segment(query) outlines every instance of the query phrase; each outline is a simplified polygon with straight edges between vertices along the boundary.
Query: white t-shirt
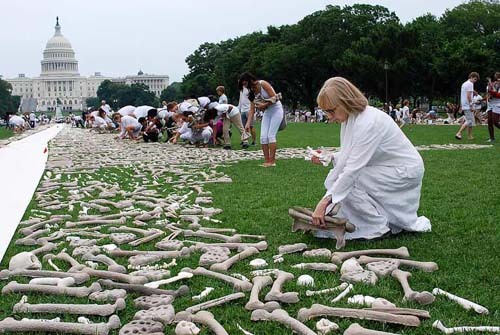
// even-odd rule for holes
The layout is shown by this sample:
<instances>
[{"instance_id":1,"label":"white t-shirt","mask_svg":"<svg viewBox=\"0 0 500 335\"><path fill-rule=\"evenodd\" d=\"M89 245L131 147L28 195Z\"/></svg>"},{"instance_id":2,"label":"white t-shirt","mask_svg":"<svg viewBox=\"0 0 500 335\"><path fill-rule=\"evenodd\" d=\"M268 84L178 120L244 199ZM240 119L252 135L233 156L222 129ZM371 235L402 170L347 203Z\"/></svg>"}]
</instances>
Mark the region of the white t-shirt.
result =
<instances>
[{"instance_id":1,"label":"white t-shirt","mask_svg":"<svg viewBox=\"0 0 500 335\"><path fill-rule=\"evenodd\" d=\"M468 99L467 98L467 93L470 92L471 100L472 100L473 95L474 87L473 83L469 80L468 80L462 84L461 89L461 106L462 110L470 110L470 103Z\"/></svg>"},{"instance_id":2,"label":"white t-shirt","mask_svg":"<svg viewBox=\"0 0 500 335\"><path fill-rule=\"evenodd\" d=\"M217 113L219 117L223 114L226 113L226 115L230 118L234 117L235 116L239 113L239 109L235 106L228 104L219 104L214 108L216 109L218 113ZM230 107L232 107L232 108L228 115L227 112L228 111Z\"/></svg>"},{"instance_id":3,"label":"white t-shirt","mask_svg":"<svg viewBox=\"0 0 500 335\"><path fill-rule=\"evenodd\" d=\"M36 121L36 117L35 113L31 112L33 113L30 113L29 117L30 121Z\"/></svg>"},{"instance_id":4,"label":"white t-shirt","mask_svg":"<svg viewBox=\"0 0 500 335\"><path fill-rule=\"evenodd\" d=\"M129 115L133 115L134 112L136 108L135 106L127 105L118 110L118 113L122 116Z\"/></svg>"},{"instance_id":5,"label":"white t-shirt","mask_svg":"<svg viewBox=\"0 0 500 335\"><path fill-rule=\"evenodd\" d=\"M410 111L408 106L404 106L402 109L402 117L405 118L410 118Z\"/></svg>"},{"instance_id":6,"label":"white t-shirt","mask_svg":"<svg viewBox=\"0 0 500 335\"><path fill-rule=\"evenodd\" d=\"M401 117L402 113L401 109L396 109L396 116L399 120Z\"/></svg>"},{"instance_id":7,"label":"white t-shirt","mask_svg":"<svg viewBox=\"0 0 500 335\"><path fill-rule=\"evenodd\" d=\"M120 123L121 129L120 136L122 137L126 132L126 128L130 126L133 126L135 130L142 128L142 126L134 117L130 116L123 116Z\"/></svg>"},{"instance_id":8,"label":"white t-shirt","mask_svg":"<svg viewBox=\"0 0 500 335\"><path fill-rule=\"evenodd\" d=\"M90 113L90 115L95 117L99 117L99 111L94 111Z\"/></svg>"},{"instance_id":9,"label":"white t-shirt","mask_svg":"<svg viewBox=\"0 0 500 335\"><path fill-rule=\"evenodd\" d=\"M480 110L481 108L481 103L483 99L479 94L476 95L472 97L473 108L476 110Z\"/></svg>"},{"instance_id":10,"label":"white t-shirt","mask_svg":"<svg viewBox=\"0 0 500 335\"><path fill-rule=\"evenodd\" d=\"M100 108L102 108L108 115L111 114L112 111L110 106L108 105L110 104L103 104L105 105L101 105Z\"/></svg>"},{"instance_id":11,"label":"white t-shirt","mask_svg":"<svg viewBox=\"0 0 500 335\"><path fill-rule=\"evenodd\" d=\"M169 111L165 108L163 108L158 111L158 118L163 119L167 118L173 115L173 113Z\"/></svg>"},{"instance_id":12,"label":"white t-shirt","mask_svg":"<svg viewBox=\"0 0 500 335\"><path fill-rule=\"evenodd\" d=\"M155 109L155 108L150 106L144 105L145 106L140 106L136 108L135 109L133 115L138 119L141 117L147 117L148 110Z\"/></svg>"},{"instance_id":13,"label":"white t-shirt","mask_svg":"<svg viewBox=\"0 0 500 335\"><path fill-rule=\"evenodd\" d=\"M226 95L224 94L222 94L219 98L219 104L228 104L228 99Z\"/></svg>"},{"instance_id":14,"label":"white t-shirt","mask_svg":"<svg viewBox=\"0 0 500 335\"><path fill-rule=\"evenodd\" d=\"M16 115L12 115L9 120L9 123L15 126L19 127L24 125L24 119L21 117Z\"/></svg>"},{"instance_id":15,"label":"white t-shirt","mask_svg":"<svg viewBox=\"0 0 500 335\"><path fill-rule=\"evenodd\" d=\"M104 127L107 125L106 120L99 116L95 116L95 119L93 123L93 127L99 128Z\"/></svg>"},{"instance_id":16,"label":"white t-shirt","mask_svg":"<svg viewBox=\"0 0 500 335\"><path fill-rule=\"evenodd\" d=\"M248 97L249 93L249 92L248 88L244 87L243 87L242 91L240 91L239 101L238 108L239 109L241 113L247 113L249 112L251 103Z\"/></svg>"},{"instance_id":17,"label":"white t-shirt","mask_svg":"<svg viewBox=\"0 0 500 335\"><path fill-rule=\"evenodd\" d=\"M210 102L210 99L207 97L198 97L198 100L200 107L205 108L207 107Z\"/></svg>"}]
</instances>

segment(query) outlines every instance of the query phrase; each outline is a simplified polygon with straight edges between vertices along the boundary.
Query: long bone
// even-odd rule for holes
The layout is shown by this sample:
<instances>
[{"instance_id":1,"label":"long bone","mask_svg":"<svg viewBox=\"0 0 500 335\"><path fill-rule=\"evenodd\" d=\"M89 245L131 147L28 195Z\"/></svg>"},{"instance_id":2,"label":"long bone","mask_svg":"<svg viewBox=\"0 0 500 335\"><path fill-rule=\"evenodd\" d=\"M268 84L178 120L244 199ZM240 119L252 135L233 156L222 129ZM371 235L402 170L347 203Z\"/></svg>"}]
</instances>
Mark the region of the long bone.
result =
<instances>
[{"instance_id":1,"label":"long bone","mask_svg":"<svg viewBox=\"0 0 500 335\"><path fill-rule=\"evenodd\" d=\"M379 331L373 330L365 328L364 328L357 323L353 323L344 331L343 335L396 335L398 334Z\"/></svg>"},{"instance_id":2,"label":"long bone","mask_svg":"<svg viewBox=\"0 0 500 335\"><path fill-rule=\"evenodd\" d=\"M481 314L489 314L489 313L488 309L480 305L466 299L457 296L445 291L438 288L434 288L432 292L435 295L442 295L455 302L465 309L468 310L474 310L476 313Z\"/></svg>"},{"instance_id":3,"label":"long bone","mask_svg":"<svg viewBox=\"0 0 500 335\"><path fill-rule=\"evenodd\" d=\"M257 276L252 279L253 285L250 296L249 300L245 306L245 309L252 311L258 309L263 309L269 311L280 308L280 304L274 301L264 303L259 300L259 294L262 289L263 288L272 284L273 280L270 276Z\"/></svg>"},{"instance_id":4,"label":"long bone","mask_svg":"<svg viewBox=\"0 0 500 335\"><path fill-rule=\"evenodd\" d=\"M430 292L424 291L421 292L413 291L409 285L408 278L411 277L411 273L397 269L392 272L391 277L396 278L401 285L404 292L404 298L409 301L413 301L419 304L424 305L430 304L435 301L435 297Z\"/></svg>"},{"instance_id":5,"label":"long bone","mask_svg":"<svg viewBox=\"0 0 500 335\"><path fill-rule=\"evenodd\" d=\"M89 267L85 267L80 271L87 273L91 276L94 276L103 279L109 279L114 281L123 282L129 284L141 285L148 282L148 278L143 276L135 276L127 274L120 273L108 271L99 270L95 270Z\"/></svg>"},{"instance_id":6,"label":"long bone","mask_svg":"<svg viewBox=\"0 0 500 335\"><path fill-rule=\"evenodd\" d=\"M253 311L251 315L251 321L274 321L284 325L292 329L296 333L300 335L316 335L316 333L308 327L298 320L293 318L289 316L287 312L281 309L275 310L270 313L262 309L258 309Z\"/></svg>"},{"instance_id":7,"label":"long bone","mask_svg":"<svg viewBox=\"0 0 500 335\"><path fill-rule=\"evenodd\" d=\"M185 240L184 242L190 242L195 244L195 248L199 249L203 248L214 247L225 247L232 250L239 250L241 251L245 249L245 248L254 247L260 251L263 251L267 249L268 245L266 241L260 241L256 243L205 243L194 241Z\"/></svg>"},{"instance_id":8,"label":"long bone","mask_svg":"<svg viewBox=\"0 0 500 335\"><path fill-rule=\"evenodd\" d=\"M348 284L344 291L343 291L335 297L335 298L331 300L331 303L335 303L339 301L349 294L353 289L353 285L352 284Z\"/></svg>"},{"instance_id":9,"label":"long bone","mask_svg":"<svg viewBox=\"0 0 500 335\"><path fill-rule=\"evenodd\" d=\"M343 283L338 286L333 288L325 289L316 291L308 290L306 292L306 296L310 296L326 294L335 292L343 290L344 290L350 285L347 283Z\"/></svg>"},{"instance_id":10,"label":"long bone","mask_svg":"<svg viewBox=\"0 0 500 335\"><path fill-rule=\"evenodd\" d=\"M82 259L86 261L90 261L99 262L104 264L108 266L108 271L120 273L125 274L127 273L127 269L123 266L117 263L112 259L104 254L94 255L90 253L89 253L82 255Z\"/></svg>"},{"instance_id":11,"label":"long bone","mask_svg":"<svg viewBox=\"0 0 500 335\"><path fill-rule=\"evenodd\" d=\"M330 263L301 263L293 265L292 264L292 268L303 269L321 271L327 271L334 272L338 269L337 265Z\"/></svg>"},{"instance_id":12,"label":"long bone","mask_svg":"<svg viewBox=\"0 0 500 335\"><path fill-rule=\"evenodd\" d=\"M253 247L248 247L250 248L247 248L243 251L239 253L220 263L215 263L210 266L210 270L215 271L220 271L225 272L236 263L241 260L248 258L259 253L259 250Z\"/></svg>"},{"instance_id":13,"label":"long bone","mask_svg":"<svg viewBox=\"0 0 500 335\"><path fill-rule=\"evenodd\" d=\"M298 292L288 292L282 293L282 287L285 282L294 279L294 275L290 273L280 270L277 274L275 280L271 289L265 297L265 301L276 301L286 303L296 303L299 301Z\"/></svg>"},{"instance_id":14,"label":"long bone","mask_svg":"<svg viewBox=\"0 0 500 335\"><path fill-rule=\"evenodd\" d=\"M111 211L111 209L109 207L100 205L96 203L85 203L81 202L82 206L88 207L96 209L101 213L106 213Z\"/></svg>"},{"instance_id":15,"label":"long bone","mask_svg":"<svg viewBox=\"0 0 500 335\"><path fill-rule=\"evenodd\" d=\"M141 214L143 212L139 211L130 211L128 212L122 212L114 214L106 215L107 216L91 215L81 215L77 218L81 221L105 220L121 219L119 218L123 217L135 217Z\"/></svg>"},{"instance_id":16,"label":"long bone","mask_svg":"<svg viewBox=\"0 0 500 335\"><path fill-rule=\"evenodd\" d=\"M35 245L39 242L37 242L38 237L42 235L50 232L50 229L39 229L28 235L23 238L20 238L15 241L16 246L17 245L23 245L30 246Z\"/></svg>"},{"instance_id":17,"label":"long bone","mask_svg":"<svg viewBox=\"0 0 500 335\"><path fill-rule=\"evenodd\" d=\"M145 236L149 236L155 233L156 231L157 230L147 229L149 230L137 228L125 226L120 226L118 227L111 227L109 228L109 232L127 232L136 233Z\"/></svg>"},{"instance_id":18,"label":"long bone","mask_svg":"<svg viewBox=\"0 0 500 335\"><path fill-rule=\"evenodd\" d=\"M137 246L141 244L149 242L157 238L161 237L164 233L162 230L156 229L150 229L154 232L152 234L143 237L130 242L128 244L132 246Z\"/></svg>"},{"instance_id":19,"label":"long bone","mask_svg":"<svg viewBox=\"0 0 500 335\"><path fill-rule=\"evenodd\" d=\"M123 200L116 202L111 201L106 199L96 199L89 201L92 203L94 203L102 205L110 205L116 208L121 209L133 206L133 202L129 200Z\"/></svg>"},{"instance_id":20,"label":"long bone","mask_svg":"<svg viewBox=\"0 0 500 335\"><path fill-rule=\"evenodd\" d=\"M186 237L197 237L211 239L218 240L222 241L226 243L239 243L242 241L241 236L238 235L228 236L221 234L216 233L212 233L204 231L182 230L183 235Z\"/></svg>"},{"instance_id":21,"label":"long bone","mask_svg":"<svg viewBox=\"0 0 500 335\"><path fill-rule=\"evenodd\" d=\"M303 322L317 317L330 316L344 318L355 318L376 321L386 323L390 323L416 327L420 326L420 321L418 317L405 315L396 315L388 313L361 309L341 308L330 307L319 304L313 304L310 309L304 308L299 310L297 319Z\"/></svg>"},{"instance_id":22,"label":"long bone","mask_svg":"<svg viewBox=\"0 0 500 335\"><path fill-rule=\"evenodd\" d=\"M438 270L438 265L434 262L423 262L411 260L403 259L383 258L379 257L361 256L357 259L359 264L365 264L382 261L396 261L401 265L419 269L426 272L432 272Z\"/></svg>"},{"instance_id":23,"label":"long bone","mask_svg":"<svg viewBox=\"0 0 500 335\"><path fill-rule=\"evenodd\" d=\"M89 280L90 276L85 273L69 273L53 271L45 270L16 270L12 271L6 270L2 270L0 273L0 279L8 279L9 277L22 276L36 278L52 277L53 278L65 278L70 277L74 279L76 284L80 284L85 282Z\"/></svg>"},{"instance_id":24,"label":"long bone","mask_svg":"<svg viewBox=\"0 0 500 335\"><path fill-rule=\"evenodd\" d=\"M424 310L407 308L389 307L372 307L370 308L363 308L366 310L380 311L397 315L412 315L417 317L421 319L428 319L430 318L430 314L428 311Z\"/></svg>"},{"instance_id":25,"label":"long bone","mask_svg":"<svg viewBox=\"0 0 500 335\"><path fill-rule=\"evenodd\" d=\"M60 278L48 277L42 277L40 278L34 278L29 281L29 284L42 285L63 286L65 287L74 286L75 282L75 279L71 277Z\"/></svg>"},{"instance_id":26,"label":"long bone","mask_svg":"<svg viewBox=\"0 0 500 335\"><path fill-rule=\"evenodd\" d=\"M499 333L500 331L500 327L490 326L467 326L448 328L439 320L436 320L433 324L432 326L437 329L446 334L460 333L471 332L486 332Z\"/></svg>"},{"instance_id":27,"label":"long bone","mask_svg":"<svg viewBox=\"0 0 500 335\"><path fill-rule=\"evenodd\" d=\"M188 279L193 277L193 273L189 272L185 272L181 271L178 275L167 279L164 279L156 281L145 283L144 286L152 288L157 288L162 285L166 285L171 283L185 279Z\"/></svg>"},{"instance_id":28,"label":"long bone","mask_svg":"<svg viewBox=\"0 0 500 335\"><path fill-rule=\"evenodd\" d=\"M212 307L219 306L228 302L235 300L240 299L245 297L245 294L242 292L239 292L231 294L221 297L198 304L187 308L185 311L189 313L195 313L199 311L207 309Z\"/></svg>"},{"instance_id":29,"label":"long bone","mask_svg":"<svg viewBox=\"0 0 500 335\"><path fill-rule=\"evenodd\" d=\"M180 271L191 272L195 275L205 276L215 278L223 281L233 286L235 290L244 292L252 290L252 283L240 280L236 278L220 273L208 270L202 267L198 267L195 269L185 268Z\"/></svg>"},{"instance_id":30,"label":"long bone","mask_svg":"<svg viewBox=\"0 0 500 335\"><path fill-rule=\"evenodd\" d=\"M175 322L184 321L190 321L190 322L202 324L206 326L216 335L228 335L227 331L223 327L219 322L215 319L213 314L207 311L202 310L194 314L184 311L177 313L175 317Z\"/></svg>"},{"instance_id":31,"label":"long bone","mask_svg":"<svg viewBox=\"0 0 500 335\"><path fill-rule=\"evenodd\" d=\"M137 220L146 221L153 220L151 219L159 218L163 212L163 209L160 207L155 207L152 211L146 212L143 213L137 216L136 217Z\"/></svg>"},{"instance_id":32,"label":"long bone","mask_svg":"<svg viewBox=\"0 0 500 335\"><path fill-rule=\"evenodd\" d=\"M175 297L181 296L189 293L189 288L184 285L180 286L177 290L169 290L154 288L150 288L143 285L129 284L123 283L119 283L109 280L103 279L99 279L98 283L107 288L118 289L123 289L129 292L139 293L139 294L143 295L162 294L171 295Z\"/></svg>"},{"instance_id":33,"label":"long bone","mask_svg":"<svg viewBox=\"0 0 500 335\"><path fill-rule=\"evenodd\" d=\"M32 233L48 224L52 224L61 222L64 219L60 218L54 218L47 220L38 222L27 227L19 229L19 233L20 233L26 236L32 234Z\"/></svg>"},{"instance_id":34,"label":"long bone","mask_svg":"<svg viewBox=\"0 0 500 335\"><path fill-rule=\"evenodd\" d=\"M45 285L20 284L15 281L12 281L2 288L2 294L15 293L30 293L35 292L54 295L64 295L76 297L86 297L90 294L101 290L101 286L97 283L92 283L90 287L65 287Z\"/></svg>"},{"instance_id":35,"label":"long bone","mask_svg":"<svg viewBox=\"0 0 500 335\"><path fill-rule=\"evenodd\" d=\"M191 250L188 248L183 248L178 251L161 251L139 250L124 250L117 248L108 252L109 256L122 257L127 257L141 255L155 255L161 258L182 258L189 257Z\"/></svg>"},{"instance_id":36,"label":"long bone","mask_svg":"<svg viewBox=\"0 0 500 335\"><path fill-rule=\"evenodd\" d=\"M118 316L112 315L107 323L95 323L89 324L60 322L46 322L38 320L18 321L10 317L0 321L0 333L11 332L20 332L22 333L35 332L69 334L94 335L107 335L112 330L120 327L120 320Z\"/></svg>"},{"instance_id":37,"label":"long bone","mask_svg":"<svg viewBox=\"0 0 500 335\"><path fill-rule=\"evenodd\" d=\"M13 313L44 313L67 314L87 315L106 316L112 315L125 308L125 300L122 298L117 299L114 304L105 304L101 305L97 304L29 304L25 295L20 302L16 303L13 308Z\"/></svg>"},{"instance_id":38,"label":"long bone","mask_svg":"<svg viewBox=\"0 0 500 335\"><path fill-rule=\"evenodd\" d=\"M126 218L124 217L119 218L121 219L107 220L93 220L79 221L73 222L67 221L65 225L68 228L77 227L85 225L116 225L125 224L126 222Z\"/></svg>"},{"instance_id":39,"label":"long bone","mask_svg":"<svg viewBox=\"0 0 500 335\"><path fill-rule=\"evenodd\" d=\"M331 260L335 264L339 265L345 260L350 258L357 257L365 255L375 255L380 254L393 256L401 258L409 258L410 256L407 247L401 247L397 249L378 249L360 250L348 252L337 252L333 253Z\"/></svg>"}]
</instances>

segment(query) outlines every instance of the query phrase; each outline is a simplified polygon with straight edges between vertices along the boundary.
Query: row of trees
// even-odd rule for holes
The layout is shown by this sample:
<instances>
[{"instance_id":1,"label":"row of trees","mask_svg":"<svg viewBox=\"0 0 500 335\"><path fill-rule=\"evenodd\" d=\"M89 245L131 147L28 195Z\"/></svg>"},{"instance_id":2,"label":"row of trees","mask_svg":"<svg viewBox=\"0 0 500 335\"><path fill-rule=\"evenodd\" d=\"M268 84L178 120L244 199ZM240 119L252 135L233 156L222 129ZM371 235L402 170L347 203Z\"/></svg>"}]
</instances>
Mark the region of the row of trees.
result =
<instances>
[{"instance_id":1,"label":"row of trees","mask_svg":"<svg viewBox=\"0 0 500 335\"><path fill-rule=\"evenodd\" d=\"M312 109L315 105L315 98L323 82L331 76L344 76L353 81L369 96L385 100L385 96L394 101L404 98L426 97L430 99L441 98L456 99L462 82L466 79L469 72L476 71L483 75L477 87L483 92L486 85L485 77L498 70L498 60L500 56L500 5L497 1L475 0L446 11L440 18L429 14L417 18L406 24L402 24L396 14L384 7L360 4L345 7L331 6L307 16L296 24L277 27L269 26L266 33L257 32L217 43L205 43L185 59L190 70L181 83L173 83L162 93L162 100L180 100L190 95L202 95L213 94L216 85L225 85L228 96L234 101L238 100L237 79L242 72L251 71L259 77L271 81L277 90L282 92L286 103L293 105L300 104ZM388 88L386 92L386 74L388 79Z\"/></svg>"},{"instance_id":2,"label":"row of trees","mask_svg":"<svg viewBox=\"0 0 500 335\"><path fill-rule=\"evenodd\" d=\"M100 85L97 91L97 98L88 98L86 102L88 107L96 107L100 106L100 100L106 100L111 107L116 110L124 106L129 105L139 106L144 105L156 106L159 105L159 101L153 92L149 91L149 87L147 85L139 83L129 85L125 84L111 82L110 80L105 80Z\"/></svg>"},{"instance_id":3,"label":"row of trees","mask_svg":"<svg viewBox=\"0 0 500 335\"><path fill-rule=\"evenodd\" d=\"M11 84L4 80L0 79L0 118L2 118L8 113L12 113L16 111L20 103L20 96L11 96L12 88Z\"/></svg>"}]
</instances>

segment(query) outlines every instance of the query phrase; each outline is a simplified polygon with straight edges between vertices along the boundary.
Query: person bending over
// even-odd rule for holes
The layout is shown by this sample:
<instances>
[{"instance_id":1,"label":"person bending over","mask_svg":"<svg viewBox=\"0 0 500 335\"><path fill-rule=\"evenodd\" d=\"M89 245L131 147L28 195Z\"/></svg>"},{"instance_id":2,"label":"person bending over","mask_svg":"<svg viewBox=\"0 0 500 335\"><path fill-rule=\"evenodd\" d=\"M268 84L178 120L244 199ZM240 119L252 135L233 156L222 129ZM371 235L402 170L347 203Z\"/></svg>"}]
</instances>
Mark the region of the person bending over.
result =
<instances>
[{"instance_id":1,"label":"person bending over","mask_svg":"<svg viewBox=\"0 0 500 335\"><path fill-rule=\"evenodd\" d=\"M117 138L121 139L128 138L136 140L140 134L142 127L138 120L133 117L128 115L122 116L118 113L113 114L113 120L120 125L120 133Z\"/></svg>"}]
</instances>

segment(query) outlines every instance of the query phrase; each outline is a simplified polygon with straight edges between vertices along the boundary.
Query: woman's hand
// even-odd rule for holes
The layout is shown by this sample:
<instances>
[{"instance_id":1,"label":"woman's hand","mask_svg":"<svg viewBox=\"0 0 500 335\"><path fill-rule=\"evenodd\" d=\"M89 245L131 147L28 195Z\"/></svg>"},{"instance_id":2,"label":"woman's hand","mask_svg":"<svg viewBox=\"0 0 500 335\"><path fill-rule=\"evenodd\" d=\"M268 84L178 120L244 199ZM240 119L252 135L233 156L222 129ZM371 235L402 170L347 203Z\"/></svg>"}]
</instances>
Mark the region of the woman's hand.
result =
<instances>
[{"instance_id":1,"label":"woman's hand","mask_svg":"<svg viewBox=\"0 0 500 335\"><path fill-rule=\"evenodd\" d=\"M322 163L319 158L320 157L314 156L312 156L311 161L314 164L318 165L322 165Z\"/></svg>"},{"instance_id":2,"label":"woman's hand","mask_svg":"<svg viewBox=\"0 0 500 335\"><path fill-rule=\"evenodd\" d=\"M246 132L250 132L250 125L247 123L245 126L245 130Z\"/></svg>"},{"instance_id":3,"label":"woman's hand","mask_svg":"<svg viewBox=\"0 0 500 335\"><path fill-rule=\"evenodd\" d=\"M329 198L323 198L317 205L312 215L312 224L318 226L326 226L325 219L325 215L326 209L329 203Z\"/></svg>"}]
</instances>

